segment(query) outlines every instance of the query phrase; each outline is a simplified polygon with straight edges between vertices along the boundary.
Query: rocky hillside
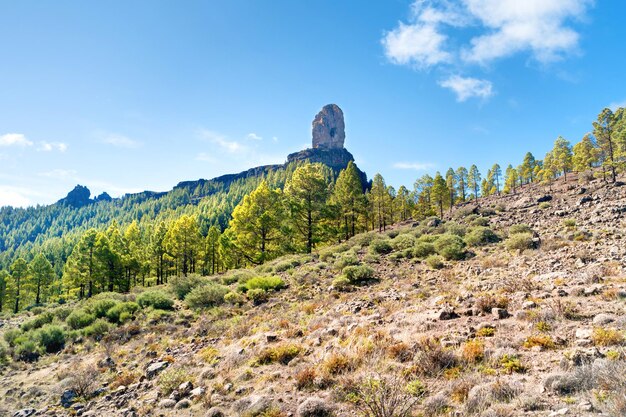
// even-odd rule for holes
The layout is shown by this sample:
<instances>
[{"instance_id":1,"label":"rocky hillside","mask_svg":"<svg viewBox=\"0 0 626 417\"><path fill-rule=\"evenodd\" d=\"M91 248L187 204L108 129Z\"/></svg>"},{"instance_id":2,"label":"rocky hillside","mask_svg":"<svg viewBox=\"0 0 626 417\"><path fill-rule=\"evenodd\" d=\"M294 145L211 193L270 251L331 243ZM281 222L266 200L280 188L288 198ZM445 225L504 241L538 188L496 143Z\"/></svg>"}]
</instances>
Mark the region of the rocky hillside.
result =
<instances>
[{"instance_id":1,"label":"rocky hillside","mask_svg":"<svg viewBox=\"0 0 626 417\"><path fill-rule=\"evenodd\" d=\"M443 222L437 219L406 223L384 233L368 233L312 254L282 258L252 270L232 271L219 277L175 279L162 288L122 296L104 295L87 303L41 309L3 320L0 332L13 346L4 347L9 357L0 371L0 416L266 416L494 416L626 416L625 300L626 296L624 213L626 209L626 186L595 181L581 186L573 176L548 187L530 185L515 195L495 196L456 208ZM68 333L57 353L17 351L20 336L55 325Z\"/></svg>"}]
</instances>

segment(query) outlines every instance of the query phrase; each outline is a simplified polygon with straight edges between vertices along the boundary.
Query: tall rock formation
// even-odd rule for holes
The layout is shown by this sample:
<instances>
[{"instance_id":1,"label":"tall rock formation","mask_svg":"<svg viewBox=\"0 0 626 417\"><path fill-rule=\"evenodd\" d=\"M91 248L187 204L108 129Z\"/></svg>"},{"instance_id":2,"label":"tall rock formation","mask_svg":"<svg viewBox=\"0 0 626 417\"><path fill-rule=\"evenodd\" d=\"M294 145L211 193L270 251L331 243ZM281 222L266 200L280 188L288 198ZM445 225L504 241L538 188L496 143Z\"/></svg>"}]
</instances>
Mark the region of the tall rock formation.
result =
<instances>
[{"instance_id":1,"label":"tall rock formation","mask_svg":"<svg viewBox=\"0 0 626 417\"><path fill-rule=\"evenodd\" d=\"M339 149L344 149L345 133L345 126L343 112L336 104L330 104L323 107L321 111L317 114L312 123L312 148Z\"/></svg>"}]
</instances>

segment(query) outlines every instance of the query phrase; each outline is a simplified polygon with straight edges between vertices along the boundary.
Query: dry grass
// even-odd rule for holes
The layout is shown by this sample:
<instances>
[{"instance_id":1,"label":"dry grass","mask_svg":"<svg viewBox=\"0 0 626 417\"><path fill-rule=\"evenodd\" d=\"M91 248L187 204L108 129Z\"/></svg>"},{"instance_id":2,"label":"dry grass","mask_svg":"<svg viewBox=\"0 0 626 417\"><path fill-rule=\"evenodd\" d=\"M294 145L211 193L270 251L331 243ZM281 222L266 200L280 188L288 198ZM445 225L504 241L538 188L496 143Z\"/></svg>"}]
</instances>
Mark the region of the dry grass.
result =
<instances>
[{"instance_id":1,"label":"dry grass","mask_svg":"<svg viewBox=\"0 0 626 417\"><path fill-rule=\"evenodd\" d=\"M484 342L477 340L471 340L466 343L461 347L461 351L460 356L466 363L471 364L475 364L480 362L484 359L485 355L485 349Z\"/></svg>"},{"instance_id":2,"label":"dry grass","mask_svg":"<svg viewBox=\"0 0 626 417\"><path fill-rule=\"evenodd\" d=\"M613 346L622 345L624 342L624 337L623 333L617 330L613 329L607 329L599 327L593 328L592 339L593 343L597 346Z\"/></svg>"}]
</instances>

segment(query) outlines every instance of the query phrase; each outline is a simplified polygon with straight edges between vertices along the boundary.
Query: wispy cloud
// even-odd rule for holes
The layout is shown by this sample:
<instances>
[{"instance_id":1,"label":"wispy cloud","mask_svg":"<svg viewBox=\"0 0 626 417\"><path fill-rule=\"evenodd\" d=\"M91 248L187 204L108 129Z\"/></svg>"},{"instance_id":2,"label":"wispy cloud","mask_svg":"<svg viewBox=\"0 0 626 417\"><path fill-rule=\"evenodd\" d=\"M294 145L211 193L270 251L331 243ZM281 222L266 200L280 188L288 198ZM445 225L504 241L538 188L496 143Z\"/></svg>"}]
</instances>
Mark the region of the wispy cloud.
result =
<instances>
[{"instance_id":1,"label":"wispy cloud","mask_svg":"<svg viewBox=\"0 0 626 417\"><path fill-rule=\"evenodd\" d=\"M479 98L486 99L494 95L492 83L488 80L484 80L468 77L464 77L457 75L455 75L439 82L439 85L445 88L452 90L456 95L458 103L474 97Z\"/></svg>"},{"instance_id":2,"label":"wispy cloud","mask_svg":"<svg viewBox=\"0 0 626 417\"><path fill-rule=\"evenodd\" d=\"M433 163L425 162L397 162L393 164L393 168L397 169L406 170L425 171L431 169L433 169L437 166Z\"/></svg>"},{"instance_id":3,"label":"wispy cloud","mask_svg":"<svg viewBox=\"0 0 626 417\"><path fill-rule=\"evenodd\" d=\"M5 147L13 146L20 147L28 147L33 146L33 142L26 138L25 134L15 133L9 133L0 135L0 146Z\"/></svg>"},{"instance_id":4,"label":"wispy cloud","mask_svg":"<svg viewBox=\"0 0 626 417\"><path fill-rule=\"evenodd\" d=\"M200 136L204 139L216 145L222 149L230 153L239 153L247 151L248 147L238 142L233 140L229 140L226 136L216 132L208 130L200 130Z\"/></svg>"},{"instance_id":5,"label":"wispy cloud","mask_svg":"<svg viewBox=\"0 0 626 417\"><path fill-rule=\"evenodd\" d=\"M469 69L472 64L487 65L497 60L525 52L542 64L552 63L578 51L580 35L573 27L572 22L584 20L588 9L594 5L594 0L418 0L414 0L408 22L399 22L396 28L384 33L381 41L387 59L392 63L423 70L433 68L450 70L452 65L457 72ZM457 75L439 84L456 92L458 101L464 101L472 97L487 98L494 94L490 81L466 76Z\"/></svg>"},{"instance_id":6,"label":"wispy cloud","mask_svg":"<svg viewBox=\"0 0 626 417\"><path fill-rule=\"evenodd\" d=\"M54 151L65 152L69 146L65 143L61 142L50 142L42 141L37 144L39 145L38 146L37 151L44 152L50 152Z\"/></svg>"},{"instance_id":7,"label":"wispy cloud","mask_svg":"<svg viewBox=\"0 0 626 417\"><path fill-rule=\"evenodd\" d=\"M104 143L116 147L129 149L133 149L138 148L143 144L126 136L118 134L113 134L109 133L104 135L101 140Z\"/></svg>"},{"instance_id":8,"label":"wispy cloud","mask_svg":"<svg viewBox=\"0 0 626 417\"><path fill-rule=\"evenodd\" d=\"M263 139L262 137L253 132L251 133L250 133L245 137L249 140L259 141Z\"/></svg>"}]
</instances>

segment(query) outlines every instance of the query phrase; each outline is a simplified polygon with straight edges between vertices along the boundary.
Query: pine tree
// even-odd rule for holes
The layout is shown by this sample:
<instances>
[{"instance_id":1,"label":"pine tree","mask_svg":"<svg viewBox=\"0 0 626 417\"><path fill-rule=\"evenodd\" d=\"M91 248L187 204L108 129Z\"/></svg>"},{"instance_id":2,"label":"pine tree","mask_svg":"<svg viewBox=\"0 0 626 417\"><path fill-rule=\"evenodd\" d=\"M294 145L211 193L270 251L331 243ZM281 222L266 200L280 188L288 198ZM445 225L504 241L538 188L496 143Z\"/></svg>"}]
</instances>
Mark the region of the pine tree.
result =
<instances>
[{"instance_id":1,"label":"pine tree","mask_svg":"<svg viewBox=\"0 0 626 417\"><path fill-rule=\"evenodd\" d=\"M556 170L564 175L564 180L567 181L567 172L571 170L573 166L572 161L572 149L570 143L562 137L560 135L556 140L553 148L551 152L552 161L551 162ZM545 165L545 158L544 163Z\"/></svg>"},{"instance_id":2,"label":"pine tree","mask_svg":"<svg viewBox=\"0 0 626 417\"><path fill-rule=\"evenodd\" d=\"M515 194L518 181L518 171L509 164L505 172L505 176L504 193L511 193Z\"/></svg>"},{"instance_id":3,"label":"pine tree","mask_svg":"<svg viewBox=\"0 0 626 417\"><path fill-rule=\"evenodd\" d=\"M3 310L5 305L5 301L7 297L7 286L10 278L8 272L4 270L0 270L0 312L1 314Z\"/></svg>"},{"instance_id":4,"label":"pine tree","mask_svg":"<svg viewBox=\"0 0 626 417\"><path fill-rule=\"evenodd\" d=\"M456 171L458 191L460 195L461 202L465 202L467 197L468 177L468 170L464 167L459 167Z\"/></svg>"},{"instance_id":5,"label":"pine tree","mask_svg":"<svg viewBox=\"0 0 626 417\"><path fill-rule=\"evenodd\" d=\"M284 217L281 190L271 190L266 181L262 181L252 193L246 196L233 212L229 227L233 233L234 239L233 244L241 253L243 257L253 264L260 264L274 258L280 254L282 237L280 228Z\"/></svg>"},{"instance_id":6,"label":"pine tree","mask_svg":"<svg viewBox=\"0 0 626 417\"><path fill-rule=\"evenodd\" d=\"M219 241L221 233L219 229L215 226L211 226L207 235L206 239L206 251L207 269L208 273L212 275L216 274L219 263Z\"/></svg>"},{"instance_id":7,"label":"pine tree","mask_svg":"<svg viewBox=\"0 0 626 417\"><path fill-rule=\"evenodd\" d=\"M414 183L414 195L416 196L416 200L414 217L418 219L427 217L433 214L431 200L431 193L434 179L429 174L425 174Z\"/></svg>"},{"instance_id":8,"label":"pine tree","mask_svg":"<svg viewBox=\"0 0 626 417\"><path fill-rule=\"evenodd\" d=\"M168 254L175 260L177 273L186 276L190 273L194 273L199 249L199 243L201 239L196 216L183 215L171 224L165 236L165 246Z\"/></svg>"},{"instance_id":9,"label":"pine tree","mask_svg":"<svg viewBox=\"0 0 626 417\"><path fill-rule=\"evenodd\" d=\"M388 193L385 181L381 174L377 173L373 178L372 187L370 192L370 196L374 210L374 216L376 219L376 224L380 232L381 231L386 230L387 223L386 222L386 205L388 201Z\"/></svg>"},{"instance_id":10,"label":"pine tree","mask_svg":"<svg viewBox=\"0 0 626 417\"><path fill-rule=\"evenodd\" d=\"M40 304L48 289L52 283L55 277L54 271L52 265L42 253L36 255L29 265L31 279L35 292L35 304Z\"/></svg>"},{"instance_id":11,"label":"pine tree","mask_svg":"<svg viewBox=\"0 0 626 417\"><path fill-rule=\"evenodd\" d=\"M311 253L313 249L320 239L320 223L326 218L326 203L329 193L329 188L324 171L324 167L320 164L306 164L297 168L288 182L285 188L285 194L289 209L291 223L303 242L307 253Z\"/></svg>"},{"instance_id":12,"label":"pine tree","mask_svg":"<svg viewBox=\"0 0 626 417\"><path fill-rule=\"evenodd\" d=\"M63 277L63 281L66 289L70 292L77 290L79 298L90 297L94 294L94 284L96 269L95 248L98 232L94 229L88 229L81 237L79 241L74 247L68 260L64 268Z\"/></svg>"},{"instance_id":13,"label":"pine tree","mask_svg":"<svg viewBox=\"0 0 626 417\"><path fill-rule=\"evenodd\" d=\"M573 150L572 162L573 168L576 172L582 172L593 169L599 161L599 151L590 134L586 134L581 141L574 145Z\"/></svg>"},{"instance_id":14,"label":"pine tree","mask_svg":"<svg viewBox=\"0 0 626 417\"><path fill-rule=\"evenodd\" d=\"M476 165L471 165L468 175L468 185L473 192L475 201L477 201L479 194L479 189L481 182L481 175Z\"/></svg>"},{"instance_id":15,"label":"pine tree","mask_svg":"<svg viewBox=\"0 0 626 417\"><path fill-rule=\"evenodd\" d=\"M407 220L410 216L412 211L412 205L413 207L411 196L409 190L404 186L400 186L395 200L395 204L400 215L400 219L403 221Z\"/></svg>"},{"instance_id":16,"label":"pine tree","mask_svg":"<svg viewBox=\"0 0 626 417\"><path fill-rule=\"evenodd\" d=\"M331 197L331 202L337 205L342 222L341 229L346 240L355 235L358 218L364 212L366 204L363 188L359 174L354 164L351 160L345 169L340 172L334 187Z\"/></svg>"},{"instance_id":17,"label":"pine tree","mask_svg":"<svg viewBox=\"0 0 626 417\"><path fill-rule=\"evenodd\" d=\"M166 254L165 239L167 232L167 226L164 221L160 221L153 229L150 239L149 248L149 252L152 266L156 274L156 284L160 285L165 283L166 275Z\"/></svg>"},{"instance_id":18,"label":"pine tree","mask_svg":"<svg viewBox=\"0 0 626 417\"><path fill-rule=\"evenodd\" d=\"M502 175L502 171L500 165L496 162L492 167L491 169L495 184L495 191L499 196L500 192L500 188Z\"/></svg>"},{"instance_id":19,"label":"pine tree","mask_svg":"<svg viewBox=\"0 0 626 417\"><path fill-rule=\"evenodd\" d=\"M10 290L14 305L13 313L17 313L19 311L21 302L27 299L29 291L29 270L27 262L22 258L17 258L12 264L10 273L11 273L8 287Z\"/></svg>"},{"instance_id":20,"label":"pine tree","mask_svg":"<svg viewBox=\"0 0 626 417\"><path fill-rule=\"evenodd\" d=\"M521 171L519 172L522 179L527 183L531 183L534 181L536 174L535 170L537 166L536 160L531 152L527 152L524 158L523 162L521 166Z\"/></svg>"},{"instance_id":21,"label":"pine tree","mask_svg":"<svg viewBox=\"0 0 626 417\"><path fill-rule=\"evenodd\" d=\"M433 205L438 209L440 218L443 218L443 208L448 202L450 194L445 180L438 171L435 176L431 193L432 201Z\"/></svg>"},{"instance_id":22,"label":"pine tree","mask_svg":"<svg viewBox=\"0 0 626 417\"><path fill-rule=\"evenodd\" d=\"M618 147L614 133L616 126L619 122L614 113L606 107L598 116L597 120L593 124L594 131L593 132L596 139L596 142L601 151L603 167L608 168L611 173L612 182L616 181L618 158Z\"/></svg>"},{"instance_id":23,"label":"pine tree","mask_svg":"<svg viewBox=\"0 0 626 417\"><path fill-rule=\"evenodd\" d=\"M452 168L449 168L446 173L446 185L449 191L449 208L451 212L455 202L456 196L456 191L458 180L456 173Z\"/></svg>"}]
</instances>

